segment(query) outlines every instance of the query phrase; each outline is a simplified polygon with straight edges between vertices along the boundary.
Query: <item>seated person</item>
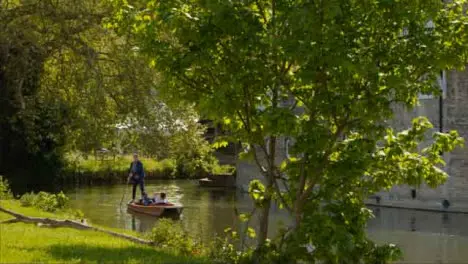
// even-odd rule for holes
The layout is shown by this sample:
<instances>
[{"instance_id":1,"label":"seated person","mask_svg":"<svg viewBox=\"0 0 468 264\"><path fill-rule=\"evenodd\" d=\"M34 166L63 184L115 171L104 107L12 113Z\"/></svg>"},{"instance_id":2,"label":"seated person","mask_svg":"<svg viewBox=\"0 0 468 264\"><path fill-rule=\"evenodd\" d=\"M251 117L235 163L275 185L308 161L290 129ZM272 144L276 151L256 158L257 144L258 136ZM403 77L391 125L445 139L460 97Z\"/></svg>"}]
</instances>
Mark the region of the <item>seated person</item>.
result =
<instances>
[{"instance_id":1,"label":"seated person","mask_svg":"<svg viewBox=\"0 0 468 264\"><path fill-rule=\"evenodd\" d=\"M152 199L153 203L158 203L158 202L160 198L160 194L156 192L154 192L153 197Z\"/></svg>"},{"instance_id":2,"label":"seated person","mask_svg":"<svg viewBox=\"0 0 468 264\"><path fill-rule=\"evenodd\" d=\"M154 198L154 203L157 204L164 204L168 203L167 199L166 198L166 194L164 193L160 193L160 195L158 198L156 192Z\"/></svg>"},{"instance_id":3,"label":"seated person","mask_svg":"<svg viewBox=\"0 0 468 264\"><path fill-rule=\"evenodd\" d=\"M147 194L147 193L144 192L143 195L142 200L141 198L140 203L146 206L151 205L153 203L152 199L149 198Z\"/></svg>"}]
</instances>

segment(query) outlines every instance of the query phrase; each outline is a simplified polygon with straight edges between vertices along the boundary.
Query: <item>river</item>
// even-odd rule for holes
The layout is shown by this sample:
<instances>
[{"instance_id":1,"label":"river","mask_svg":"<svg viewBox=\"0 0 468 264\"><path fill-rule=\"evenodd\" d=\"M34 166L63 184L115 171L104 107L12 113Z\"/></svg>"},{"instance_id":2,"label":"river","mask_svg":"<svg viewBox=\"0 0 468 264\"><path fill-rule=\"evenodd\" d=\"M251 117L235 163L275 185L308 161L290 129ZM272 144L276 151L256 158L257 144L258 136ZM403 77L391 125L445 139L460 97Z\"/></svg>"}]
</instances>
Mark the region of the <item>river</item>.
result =
<instances>
[{"instance_id":1,"label":"river","mask_svg":"<svg viewBox=\"0 0 468 264\"><path fill-rule=\"evenodd\" d=\"M376 217L368 222L368 235L377 242L393 243L399 246L404 251L404 263L468 263L468 214L453 214L400 209L371 207ZM149 194L156 192L166 192L169 201L184 204L184 210L180 219L185 229L193 235L208 241L215 234L222 234L225 228L239 224L235 215L235 209L241 212L247 212L251 210L252 204L247 194L233 190L215 189L207 189L197 186L195 181L181 180L166 181L154 181L146 184L146 189ZM131 189L123 184L112 186L82 187L68 190L67 194L72 200L72 207L81 210L90 222L105 226L129 229L143 232L151 230L157 218L140 215L134 215L127 212L125 204L131 197ZM271 212L271 223L270 230L272 235L282 223L289 221L287 215L281 210L273 208ZM120 202L124 194L124 203L120 207ZM257 225L254 217L252 225Z\"/></svg>"}]
</instances>

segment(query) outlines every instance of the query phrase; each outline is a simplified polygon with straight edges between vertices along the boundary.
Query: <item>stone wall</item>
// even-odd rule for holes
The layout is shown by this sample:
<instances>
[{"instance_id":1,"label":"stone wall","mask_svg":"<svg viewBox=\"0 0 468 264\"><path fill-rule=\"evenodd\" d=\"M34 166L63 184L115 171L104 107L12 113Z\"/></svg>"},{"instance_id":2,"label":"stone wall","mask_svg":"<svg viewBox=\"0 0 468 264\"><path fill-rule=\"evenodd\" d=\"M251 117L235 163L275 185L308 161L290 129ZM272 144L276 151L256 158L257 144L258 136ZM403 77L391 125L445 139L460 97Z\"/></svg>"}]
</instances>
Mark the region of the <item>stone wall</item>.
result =
<instances>
[{"instance_id":1,"label":"stone wall","mask_svg":"<svg viewBox=\"0 0 468 264\"><path fill-rule=\"evenodd\" d=\"M420 99L420 105L415 108L416 109L408 110L404 105L394 105L394 119L389 121L390 126L394 128L397 131L401 131L411 127L413 119L420 116L426 116L434 126L430 134L427 135L427 141L422 143L422 147L430 143L430 139L431 133L439 131L439 117L440 113L439 98L435 97L431 98ZM384 200L393 201L408 200L412 200L411 190L416 189L416 199L425 200L440 200L444 188L439 188L435 190L422 186L418 188L407 186L395 186L390 191L377 194Z\"/></svg>"},{"instance_id":2,"label":"stone wall","mask_svg":"<svg viewBox=\"0 0 468 264\"><path fill-rule=\"evenodd\" d=\"M256 179L260 179L265 184L265 180L260 171L257 165L254 161L250 161L238 160L236 166L237 177L236 178L236 183L237 187L244 191L248 191L248 186L251 180ZM281 162L287 158L286 153L286 146L287 142L286 138L282 137L278 138L276 143L277 145L277 150L276 154L275 159L276 164L281 164ZM261 165L266 166L266 163L261 155L262 151L260 150L256 150L259 153Z\"/></svg>"},{"instance_id":3,"label":"stone wall","mask_svg":"<svg viewBox=\"0 0 468 264\"><path fill-rule=\"evenodd\" d=\"M428 188L427 186L421 186L418 188L407 186L395 186L389 192L383 191L378 194L381 198L381 204L391 206L437 210L442 210L442 200L447 199L450 203L450 210L468 211L468 148L462 149L458 149L452 153L443 155L447 164L445 169L449 175L447 182L443 185L435 189ZM446 73L446 95L443 101L443 122L442 127L445 132L452 130L457 130L462 137L468 142L468 69L462 72L453 71ZM398 105L394 105L395 118L389 121L391 126L400 131L410 127L413 118L420 116L426 116L434 126L432 132L439 131L440 127L439 123L441 111L438 97L420 99L420 106L412 110L408 110L404 106ZM246 191L249 183L252 179L263 178L255 163L241 161L237 161L237 178L236 183L238 187ZM282 138L277 140L280 148L277 154L277 162L279 163L286 158L285 149L286 139ZM412 198L412 189L416 189L416 199Z\"/></svg>"},{"instance_id":4,"label":"stone wall","mask_svg":"<svg viewBox=\"0 0 468 264\"><path fill-rule=\"evenodd\" d=\"M393 206L414 208L431 209L443 209L442 201L446 199L450 202L450 209L456 211L468 211L468 148L458 148L454 152L444 154L444 158L446 162L445 171L448 173L449 177L445 184L434 189L424 186L416 188L416 199L411 198L411 190L415 187L405 186L395 186L388 192L382 192L378 194L381 198L382 204ZM442 129L445 133L451 130L457 130L462 137L468 142L468 69L462 72L451 71L446 74L446 93L443 102L443 107L442 111L443 119ZM401 106L395 107L395 119L391 121L392 126L397 129L405 129L411 125L411 119L417 116L427 116L434 125L433 132L440 130L439 123L440 109L439 98L432 99L421 99L421 105L414 110L408 111Z\"/></svg>"},{"instance_id":5,"label":"stone wall","mask_svg":"<svg viewBox=\"0 0 468 264\"><path fill-rule=\"evenodd\" d=\"M447 77L447 95L444 104L444 127L446 131L453 130L457 130L462 137L464 138L466 143L468 143L468 70L461 72L452 71ZM453 152L446 155L447 167L447 171L450 176L450 179L447 185L447 193L449 200L451 200L455 203L457 202L468 203L468 148L457 149Z\"/></svg>"}]
</instances>

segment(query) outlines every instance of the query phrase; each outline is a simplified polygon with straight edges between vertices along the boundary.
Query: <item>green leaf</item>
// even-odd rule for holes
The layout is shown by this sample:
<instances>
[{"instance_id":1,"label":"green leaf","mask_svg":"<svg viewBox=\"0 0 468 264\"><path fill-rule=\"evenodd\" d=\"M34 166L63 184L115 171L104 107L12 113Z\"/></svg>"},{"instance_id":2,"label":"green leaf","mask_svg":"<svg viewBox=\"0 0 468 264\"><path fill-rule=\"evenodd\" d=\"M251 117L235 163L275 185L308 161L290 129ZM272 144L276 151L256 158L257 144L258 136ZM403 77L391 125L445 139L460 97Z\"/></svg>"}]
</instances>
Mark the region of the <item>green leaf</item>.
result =
<instances>
[{"instance_id":1,"label":"green leaf","mask_svg":"<svg viewBox=\"0 0 468 264\"><path fill-rule=\"evenodd\" d=\"M246 214L240 214L239 216L239 220L242 222L247 222L249 220L250 216Z\"/></svg>"},{"instance_id":2,"label":"green leaf","mask_svg":"<svg viewBox=\"0 0 468 264\"><path fill-rule=\"evenodd\" d=\"M247 233L249 237L250 238L254 238L256 237L256 233L254 229L250 227L247 228Z\"/></svg>"},{"instance_id":3,"label":"green leaf","mask_svg":"<svg viewBox=\"0 0 468 264\"><path fill-rule=\"evenodd\" d=\"M227 147L229 143L227 141L221 140L219 141L217 141L212 144L212 147L216 149L223 148L223 147Z\"/></svg>"}]
</instances>

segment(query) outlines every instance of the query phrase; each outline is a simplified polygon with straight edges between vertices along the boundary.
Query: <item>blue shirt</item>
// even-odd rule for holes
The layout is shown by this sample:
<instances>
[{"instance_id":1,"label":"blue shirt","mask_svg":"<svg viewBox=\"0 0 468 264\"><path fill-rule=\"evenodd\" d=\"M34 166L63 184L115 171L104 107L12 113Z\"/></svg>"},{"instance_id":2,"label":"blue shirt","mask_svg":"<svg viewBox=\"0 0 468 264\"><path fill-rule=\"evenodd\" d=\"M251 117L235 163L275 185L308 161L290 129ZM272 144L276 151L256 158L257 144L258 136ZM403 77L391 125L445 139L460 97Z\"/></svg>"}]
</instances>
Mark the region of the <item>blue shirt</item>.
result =
<instances>
[{"instance_id":1,"label":"blue shirt","mask_svg":"<svg viewBox=\"0 0 468 264\"><path fill-rule=\"evenodd\" d=\"M143 164L139 161L135 161L137 162L132 162L130 165L130 172L139 176L139 179L141 179L145 177L144 169L143 168Z\"/></svg>"}]
</instances>

